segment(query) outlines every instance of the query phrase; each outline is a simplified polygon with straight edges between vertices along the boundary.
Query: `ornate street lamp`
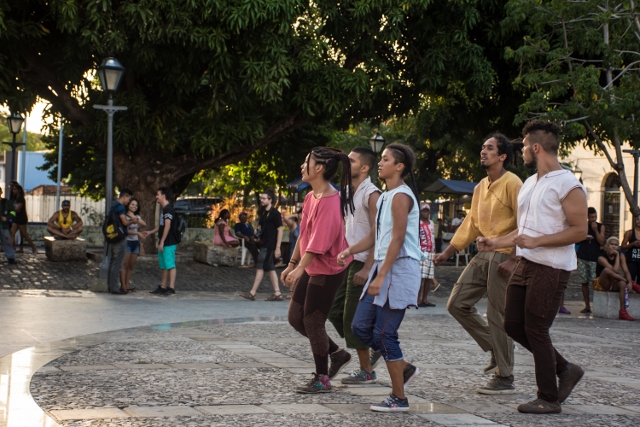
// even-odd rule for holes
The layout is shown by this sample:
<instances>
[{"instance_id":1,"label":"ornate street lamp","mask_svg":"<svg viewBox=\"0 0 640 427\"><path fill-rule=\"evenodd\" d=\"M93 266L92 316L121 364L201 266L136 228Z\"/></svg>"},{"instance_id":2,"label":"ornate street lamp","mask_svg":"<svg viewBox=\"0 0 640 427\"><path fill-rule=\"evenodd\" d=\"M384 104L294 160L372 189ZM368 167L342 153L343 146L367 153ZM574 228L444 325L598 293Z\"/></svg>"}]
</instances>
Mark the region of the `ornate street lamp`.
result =
<instances>
[{"instance_id":1,"label":"ornate street lamp","mask_svg":"<svg viewBox=\"0 0 640 427\"><path fill-rule=\"evenodd\" d=\"M372 151L376 154L376 160L378 155L383 149L384 145L386 141L381 135L378 130L375 135L369 140ZM375 183L377 179L377 164L374 168L374 177L373 182Z\"/></svg>"},{"instance_id":2,"label":"ornate street lamp","mask_svg":"<svg viewBox=\"0 0 640 427\"><path fill-rule=\"evenodd\" d=\"M12 148L12 165L10 177L10 180L17 180L17 164L16 151L17 147L21 146L26 144L23 142L16 142L16 138L17 134L21 131L22 126L24 122L24 118L19 115L14 113L7 118L7 122L9 130L12 134L12 142L3 142Z\"/></svg>"},{"instance_id":3,"label":"ornate street lamp","mask_svg":"<svg viewBox=\"0 0 640 427\"><path fill-rule=\"evenodd\" d=\"M114 55L109 54L98 67L97 71L103 90L109 93L108 105L94 105L93 108L102 110L106 112L108 117L107 138L107 163L105 195L105 215L111 210L113 191L113 117L116 112L127 110L127 107L113 105L113 95L119 88L125 69L120 62L116 59ZM108 245L105 239L104 256L103 261L99 269L98 278L107 280L107 289L108 287L109 263L109 256Z\"/></svg>"}]
</instances>

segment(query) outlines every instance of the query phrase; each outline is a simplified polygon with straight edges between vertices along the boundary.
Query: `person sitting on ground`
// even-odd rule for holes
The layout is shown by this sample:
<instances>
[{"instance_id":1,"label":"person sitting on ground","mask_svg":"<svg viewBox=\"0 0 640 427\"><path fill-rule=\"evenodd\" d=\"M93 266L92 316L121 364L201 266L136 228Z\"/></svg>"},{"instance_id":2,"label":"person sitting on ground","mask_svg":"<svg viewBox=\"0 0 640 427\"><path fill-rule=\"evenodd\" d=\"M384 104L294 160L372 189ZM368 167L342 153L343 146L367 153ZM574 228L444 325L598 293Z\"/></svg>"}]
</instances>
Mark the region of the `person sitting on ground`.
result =
<instances>
[{"instance_id":1,"label":"person sitting on ground","mask_svg":"<svg viewBox=\"0 0 640 427\"><path fill-rule=\"evenodd\" d=\"M220 213L218 217L215 222L214 235L214 244L220 246L227 248L231 248L239 246L239 240L230 235L230 229L228 223L230 216L230 211L227 209L223 209Z\"/></svg>"},{"instance_id":2,"label":"person sitting on ground","mask_svg":"<svg viewBox=\"0 0 640 427\"><path fill-rule=\"evenodd\" d=\"M248 214L245 212L241 212L239 215L239 221L234 226L234 231L237 238L244 240L244 245L248 250L251 254L255 264L257 263L258 253L258 248L257 243L255 239L255 231L250 223L247 222L248 218ZM241 267L248 267L248 263L247 265Z\"/></svg>"},{"instance_id":3,"label":"person sitting on ground","mask_svg":"<svg viewBox=\"0 0 640 427\"><path fill-rule=\"evenodd\" d=\"M617 237L612 236L607 239L603 249L598 260L598 265L596 269L596 278L594 282L594 290L598 291L619 292L620 304L619 319L632 321L636 320L627 313L625 306L625 291L629 292L633 289L640 294L640 286L633 283L629 270L626 263L625 257L620 255L619 248L619 241Z\"/></svg>"},{"instance_id":4,"label":"person sitting on ground","mask_svg":"<svg viewBox=\"0 0 640 427\"><path fill-rule=\"evenodd\" d=\"M47 226L47 231L57 239L77 239L83 230L83 222L79 215L75 212L70 210L70 200L63 200L61 204L62 209L54 213L48 221Z\"/></svg>"}]
</instances>

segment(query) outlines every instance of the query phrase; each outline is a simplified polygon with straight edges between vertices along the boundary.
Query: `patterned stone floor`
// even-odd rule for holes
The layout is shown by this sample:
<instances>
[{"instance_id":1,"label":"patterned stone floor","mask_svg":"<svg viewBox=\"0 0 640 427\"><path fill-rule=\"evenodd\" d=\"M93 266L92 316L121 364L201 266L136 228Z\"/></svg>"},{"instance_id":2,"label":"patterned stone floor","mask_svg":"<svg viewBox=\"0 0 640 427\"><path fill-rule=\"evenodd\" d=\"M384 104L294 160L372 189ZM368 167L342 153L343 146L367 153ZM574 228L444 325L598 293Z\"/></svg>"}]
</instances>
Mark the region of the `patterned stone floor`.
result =
<instances>
[{"instance_id":1,"label":"patterned stone floor","mask_svg":"<svg viewBox=\"0 0 640 427\"><path fill-rule=\"evenodd\" d=\"M30 391L37 404L63 426L304 426L334 425L355 426L465 426L469 425L550 426L640 426L640 368L638 364L640 349L640 329L636 322L559 318L554 325L552 338L560 352L587 371L585 377L564 405L562 414L543 416L518 414L516 405L532 399L536 392L532 357L521 348L516 351L516 394L484 397L474 391L490 378L481 374L488 358L453 319L446 315L413 315L406 319L399 334L406 359L419 366L422 372L407 390L412 412L400 414L374 414L368 405L382 400L389 392L390 380L383 364L377 369L379 384L347 388L335 380L333 393L317 395L300 395L293 392L296 386L308 380L314 368L308 342L283 321L228 324L185 325L162 332L152 331L132 336L106 338L61 356L41 368L32 378ZM341 343L331 325L327 324L330 334Z\"/></svg>"}]
</instances>

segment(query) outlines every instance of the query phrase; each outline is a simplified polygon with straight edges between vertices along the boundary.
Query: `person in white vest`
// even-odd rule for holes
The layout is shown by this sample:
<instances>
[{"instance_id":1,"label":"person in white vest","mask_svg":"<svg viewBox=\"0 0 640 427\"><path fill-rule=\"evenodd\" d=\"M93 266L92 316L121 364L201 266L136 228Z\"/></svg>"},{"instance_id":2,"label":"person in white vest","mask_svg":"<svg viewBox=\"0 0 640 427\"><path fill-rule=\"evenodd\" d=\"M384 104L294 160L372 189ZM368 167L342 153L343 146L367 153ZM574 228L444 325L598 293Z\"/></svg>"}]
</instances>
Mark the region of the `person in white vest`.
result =
<instances>
[{"instance_id":1,"label":"person in white vest","mask_svg":"<svg viewBox=\"0 0 640 427\"><path fill-rule=\"evenodd\" d=\"M523 152L524 163L527 168L537 169L537 173L526 180L521 189L518 198L517 229L505 236L492 239L478 238L479 250L486 251L516 245L517 264L508 285L506 299L504 327L509 336L533 353L538 394L537 399L517 406L518 411L525 413L545 414L562 412L561 406L585 372L578 366L569 362L553 347L549 334L549 330L557 314L571 271L577 269L577 259L573 244L582 240L587 233L587 211L586 190L571 172L562 168L557 156L560 130L559 126L548 121L534 120L526 124L523 130L524 141Z\"/></svg>"}]
</instances>

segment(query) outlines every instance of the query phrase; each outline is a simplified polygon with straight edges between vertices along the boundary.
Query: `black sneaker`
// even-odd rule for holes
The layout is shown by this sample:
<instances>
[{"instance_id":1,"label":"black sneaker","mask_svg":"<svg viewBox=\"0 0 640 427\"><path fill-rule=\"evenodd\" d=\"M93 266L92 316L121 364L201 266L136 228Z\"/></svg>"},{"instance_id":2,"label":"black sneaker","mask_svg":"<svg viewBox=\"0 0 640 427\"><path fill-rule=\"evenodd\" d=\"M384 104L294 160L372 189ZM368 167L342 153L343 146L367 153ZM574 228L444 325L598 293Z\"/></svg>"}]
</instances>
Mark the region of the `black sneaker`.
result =
<instances>
[{"instance_id":1,"label":"black sneaker","mask_svg":"<svg viewBox=\"0 0 640 427\"><path fill-rule=\"evenodd\" d=\"M159 294L162 296L166 296L175 295L176 293L174 288L168 288L164 290Z\"/></svg>"},{"instance_id":2,"label":"black sneaker","mask_svg":"<svg viewBox=\"0 0 640 427\"><path fill-rule=\"evenodd\" d=\"M9 264L14 264L15 266L16 262L15 258L9 258L8 261Z\"/></svg>"},{"instance_id":3,"label":"black sneaker","mask_svg":"<svg viewBox=\"0 0 640 427\"><path fill-rule=\"evenodd\" d=\"M419 368L413 365L409 364L406 367L403 372L404 382L404 387L406 391L406 388L413 379L420 373Z\"/></svg>"},{"instance_id":4,"label":"black sneaker","mask_svg":"<svg viewBox=\"0 0 640 427\"><path fill-rule=\"evenodd\" d=\"M149 292L149 293L154 294L160 294L164 293L166 289L161 286L159 286L154 290Z\"/></svg>"},{"instance_id":5,"label":"black sneaker","mask_svg":"<svg viewBox=\"0 0 640 427\"><path fill-rule=\"evenodd\" d=\"M372 371L374 371L378 364L383 360L382 355L383 354L379 351L370 350L370 362Z\"/></svg>"},{"instance_id":6,"label":"black sneaker","mask_svg":"<svg viewBox=\"0 0 640 427\"><path fill-rule=\"evenodd\" d=\"M326 393L331 392L332 388L329 376L327 375L319 375L315 373L312 379L305 385L296 389L297 393L305 394L309 394Z\"/></svg>"},{"instance_id":7,"label":"black sneaker","mask_svg":"<svg viewBox=\"0 0 640 427\"><path fill-rule=\"evenodd\" d=\"M329 378L332 379L339 374L341 370L349 364L351 360L351 356L350 353L343 349L340 349L330 354L330 359Z\"/></svg>"},{"instance_id":8,"label":"black sneaker","mask_svg":"<svg viewBox=\"0 0 640 427\"><path fill-rule=\"evenodd\" d=\"M407 398L402 399L398 397L392 394L379 404L371 405L370 410L377 412L404 412L409 411L409 403Z\"/></svg>"}]
</instances>

